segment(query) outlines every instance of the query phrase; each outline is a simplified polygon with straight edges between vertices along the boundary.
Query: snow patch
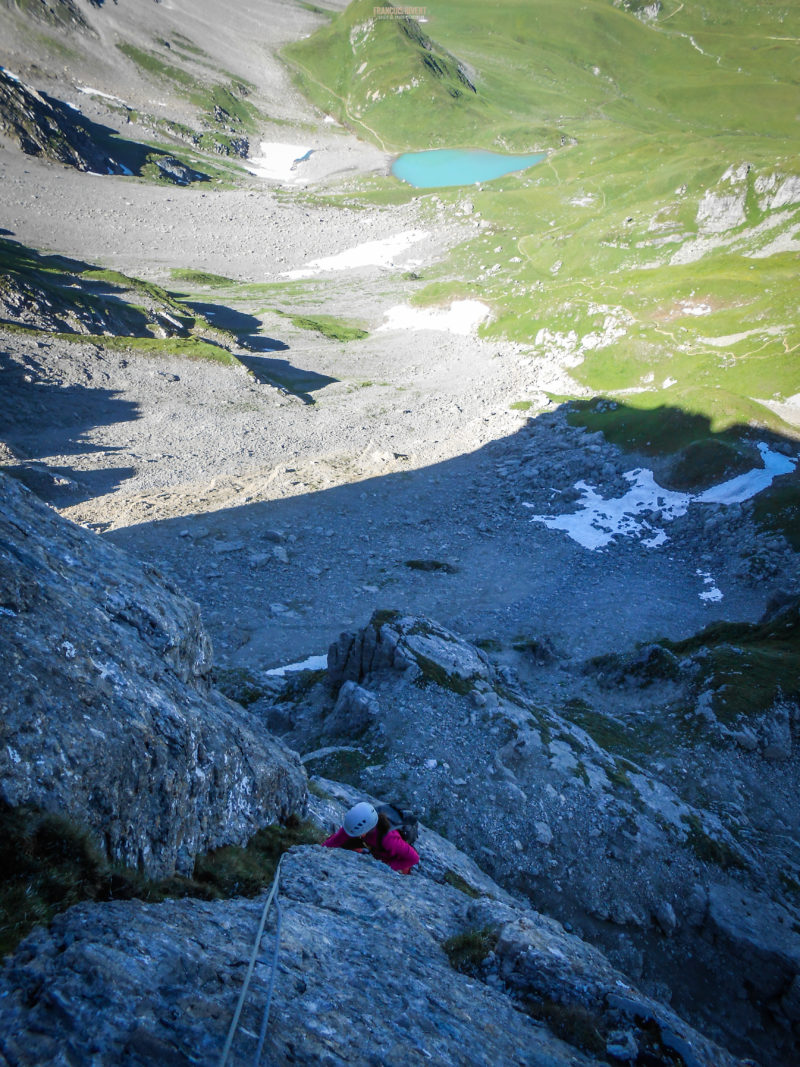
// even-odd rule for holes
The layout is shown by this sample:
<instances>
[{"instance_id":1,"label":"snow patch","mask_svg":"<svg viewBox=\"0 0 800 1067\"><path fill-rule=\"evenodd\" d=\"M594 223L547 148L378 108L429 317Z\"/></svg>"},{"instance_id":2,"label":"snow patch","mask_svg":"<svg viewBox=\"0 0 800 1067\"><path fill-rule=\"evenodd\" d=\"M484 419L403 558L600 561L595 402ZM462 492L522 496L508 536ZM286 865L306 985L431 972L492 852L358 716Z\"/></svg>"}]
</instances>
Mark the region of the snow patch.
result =
<instances>
[{"instance_id":1,"label":"snow patch","mask_svg":"<svg viewBox=\"0 0 800 1067\"><path fill-rule=\"evenodd\" d=\"M412 229L378 240L367 242L333 255L312 260L305 266L299 269L282 272L282 276L292 279L307 278L324 272L351 269L367 266L375 266L386 269L395 266L395 258L414 244L428 237L430 232L419 229Z\"/></svg>"},{"instance_id":2,"label":"snow patch","mask_svg":"<svg viewBox=\"0 0 800 1067\"><path fill-rule=\"evenodd\" d=\"M716 584L710 573L697 569L696 574L703 579L704 584L707 588L699 594L699 598L706 602L717 602L723 599L723 594Z\"/></svg>"},{"instance_id":3,"label":"snow patch","mask_svg":"<svg viewBox=\"0 0 800 1067\"><path fill-rule=\"evenodd\" d=\"M694 498L697 502L729 504L740 503L751 498L770 486L775 477L790 473L794 470L797 461L780 453L772 452L765 443L760 443L758 447L765 467L754 469L709 489Z\"/></svg>"},{"instance_id":4,"label":"snow patch","mask_svg":"<svg viewBox=\"0 0 800 1067\"><path fill-rule=\"evenodd\" d=\"M305 670L317 670L327 668L327 655L311 656L302 661L270 669L265 672L266 676L279 677L283 677L287 673Z\"/></svg>"},{"instance_id":5,"label":"snow patch","mask_svg":"<svg viewBox=\"0 0 800 1067\"><path fill-rule=\"evenodd\" d=\"M95 96L115 102L127 107L128 106L121 98L98 89L86 86L77 86L79 92L91 96Z\"/></svg>"},{"instance_id":6,"label":"snow patch","mask_svg":"<svg viewBox=\"0 0 800 1067\"><path fill-rule=\"evenodd\" d=\"M385 313L385 321L376 332L402 329L421 330L434 330L463 335L468 335L474 332L479 324L490 316L491 312L488 306L477 300L462 300L452 302L449 308L423 308L413 307L407 304L394 306Z\"/></svg>"},{"instance_id":7,"label":"snow patch","mask_svg":"<svg viewBox=\"0 0 800 1067\"><path fill-rule=\"evenodd\" d=\"M258 177L293 184L301 184L306 180L296 172L296 165L306 160L314 150L307 146L270 142L260 142L260 155L251 158L245 162L246 170Z\"/></svg>"},{"instance_id":8,"label":"snow patch","mask_svg":"<svg viewBox=\"0 0 800 1067\"><path fill-rule=\"evenodd\" d=\"M644 547L652 548L662 546L668 539L663 528L655 526L646 517L658 514L660 522L668 522L685 514L692 503L733 505L748 500L769 486L776 477L794 470L798 460L772 451L764 442L759 447L764 466L728 480L699 494L673 492L657 485L651 470L639 468L625 473L624 477L632 486L622 497L605 500L597 490L582 480L574 486L581 491L580 509L572 513L552 516L534 515L532 521L539 522L551 529L561 529L582 546L590 550L606 547L616 536L637 536ZM720 599L710 589L705 599ZM533 504L523 503L524 507L533 508Z\"/></svg>"}]
</instances>

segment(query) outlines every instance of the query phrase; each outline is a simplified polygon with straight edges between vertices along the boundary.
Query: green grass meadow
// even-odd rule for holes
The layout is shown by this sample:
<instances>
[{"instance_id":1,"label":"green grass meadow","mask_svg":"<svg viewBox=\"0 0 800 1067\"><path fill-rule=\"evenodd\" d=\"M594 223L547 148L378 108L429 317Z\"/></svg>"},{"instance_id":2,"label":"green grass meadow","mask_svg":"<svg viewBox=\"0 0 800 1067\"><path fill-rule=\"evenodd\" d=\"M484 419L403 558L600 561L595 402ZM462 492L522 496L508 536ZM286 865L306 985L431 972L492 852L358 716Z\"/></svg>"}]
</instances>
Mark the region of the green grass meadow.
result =
<instances>
[{"instance_id":1,"label":"green grass meadow","mask_svg":"<svg viewBox=\"0 0 800 1067\"><path fill-rule=\"evenodd\" d=\"M624 333L608 343L585 349L571 373L581 387L647 412L678 408L705 419L711 433L757 426L795 437L799 435L762 401L781 401L800 392L798 254L792 232L800 227L800 203L770 208L768 186L800 174L800 66L795 62L800 34L800 6L767 2L733 6L723 0L694 5L665 0L656 18L648 18L638 0L430 0L425 24L403 19L372 20L373 3L357 0L313 35L284 50L302 90L356 133L394 152L441 146L478 147L511 152L548 151L546 163L480 186L434 190L447 209L468 198L489 227L454 250L449 259L426 273L414 300L439 304L458 295L476 295L491 305L494 317L481 331L488 337L506 337L531 347L532 356L548 356L546 346L535 342L542 329L561 336L601 333L608 316L624 319ZM740 196L743 215L731 229L703 234L697 211L708 191L719 197ZM724 175L744 165L742 181L732 184Z\"/></svg>"}]
</instances>

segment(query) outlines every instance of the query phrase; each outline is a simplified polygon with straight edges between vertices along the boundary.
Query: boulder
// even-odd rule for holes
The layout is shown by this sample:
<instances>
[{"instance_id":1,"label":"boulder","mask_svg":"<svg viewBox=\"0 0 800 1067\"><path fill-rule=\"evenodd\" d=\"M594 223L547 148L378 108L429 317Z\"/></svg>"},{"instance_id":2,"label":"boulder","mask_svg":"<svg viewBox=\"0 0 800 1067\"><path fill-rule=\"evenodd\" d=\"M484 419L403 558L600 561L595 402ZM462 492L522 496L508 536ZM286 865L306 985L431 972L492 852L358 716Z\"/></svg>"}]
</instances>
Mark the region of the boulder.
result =
<instances>
[{"instance_id":1,"label":"boulder","mask_svg":"<svg viewBox=\"0 0 800 1067\"><path fill-rule=\"evenodd\" d=\"M361 733L375 722L381 712L375 695L353 681L345 681L341 687L333 711L326 717L323 728L326 734L341 734L352 737Z\"/></svg>"},{"instance_id":2,"label":"boulder","mask_svg":"<svg viewBox=\"0 0 800 1067\"><path fill-rule=\"evenodd\" d=\"M29 805L64 815L84 826L110 859L139 868L154 878L191 870L195 854L228 843L244 843L262 826L305 808L306 780L297 756L262 730L253 729L244 710L211 687L212 650L197 605L181 596L153 567L142 564L90 532L62 518L14 480L0 474L0 675L5 680L0 697L0 799L10 806Z\"/></svg>"},{"instance_id":3,"label":"boulder","mask_svg":"<svg viewBox=\"0 0 800 1067\"><path fill-rule=\"evenodd\" d=\"M444 687L463 694L471 691L477 682L489 682L493 677L493 669L485 653L434 621L425 617L403 616L396 612L375 612L366 627L355 635L345 633L330 647L328 655L328 672L330 683L336 689L346 680L359 682L371 674L388 670L405 671L412 667L414 675L424 677Z\"/></svg>"},{"instance_id":4,"label":"boulder","mask_svg":"<svg viewBox=\"0 0 800 1067\"><path fill-rule=\"evenodd\" d=\"M734 946L738 957L743 961L747 984L762 1001L784 996L790 1011L794 1009L794 996L792 990L800 969L800 939L795 916L766 896L735 884L716 884L709 887L709 904L706 922L714 937L725 940Z\"/></svg>"}]
</instances>

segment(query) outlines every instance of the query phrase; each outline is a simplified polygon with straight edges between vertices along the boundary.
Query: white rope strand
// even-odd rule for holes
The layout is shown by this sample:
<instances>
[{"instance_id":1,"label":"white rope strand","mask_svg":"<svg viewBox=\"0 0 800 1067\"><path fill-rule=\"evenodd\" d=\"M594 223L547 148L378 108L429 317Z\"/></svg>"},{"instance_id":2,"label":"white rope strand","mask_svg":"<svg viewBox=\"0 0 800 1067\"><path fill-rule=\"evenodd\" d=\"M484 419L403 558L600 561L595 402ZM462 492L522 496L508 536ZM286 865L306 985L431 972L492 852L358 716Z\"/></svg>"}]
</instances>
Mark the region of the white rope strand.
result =
<instances>
[{"instance_id":1,"label":"white rope strand","mask_svg":"<svg viewBox=\"0 0 800 1067\"><path fill-rule=\"evenodd\" d=\"M268 993L263 1015L258 1044L254 1060L254 1067L260 1067L263 1048L267 1032L271 1003L276 979L282 920L282 911L279 900L276 896L275 902L276 910L276 929L273 953L272 968Z\"/></svg>"},{"instance_id":2,"label":"white rope strand","mask_svg":"<svg viewBox=\"0 0 800 1067\"><path fill-rule=\"evenodd\" d=\"M280 871L284 856L282 855L277 867L273 883L262 913L250 960L243 985L219 1063L219 1067L226 1067L230 1054L234 1038L238 1028L241 1014L259 951L270 907L279 887ZM276 941L272 974L262 1030L266 1033L266 1021L274 985L277 960L277 939ZM259 1056L264 1041L259 1040Z\"/></svg>"}]
</instances>

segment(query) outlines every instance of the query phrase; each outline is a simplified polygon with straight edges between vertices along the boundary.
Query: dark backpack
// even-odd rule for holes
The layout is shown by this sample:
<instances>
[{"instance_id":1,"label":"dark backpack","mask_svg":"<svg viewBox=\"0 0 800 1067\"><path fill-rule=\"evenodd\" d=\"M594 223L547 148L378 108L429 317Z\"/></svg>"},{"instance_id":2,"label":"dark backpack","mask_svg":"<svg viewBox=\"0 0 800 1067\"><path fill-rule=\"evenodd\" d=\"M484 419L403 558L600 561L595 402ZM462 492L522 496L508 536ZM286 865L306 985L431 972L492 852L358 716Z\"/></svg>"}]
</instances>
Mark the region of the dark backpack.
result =
<instances>
[{"instance_id":1,"label":"dark backpack","mask_svg":"<svg viewBox=\"0 0 800 1067\"><path fill-rule=\"evenodd\" d=\"M413 845L417 840L419 831L419 823L416 816L394 805L383 804L377 808L378 813L386 816L392 829L397 830L401 836L409 845Z\"/></svg>"}]
</instances>

